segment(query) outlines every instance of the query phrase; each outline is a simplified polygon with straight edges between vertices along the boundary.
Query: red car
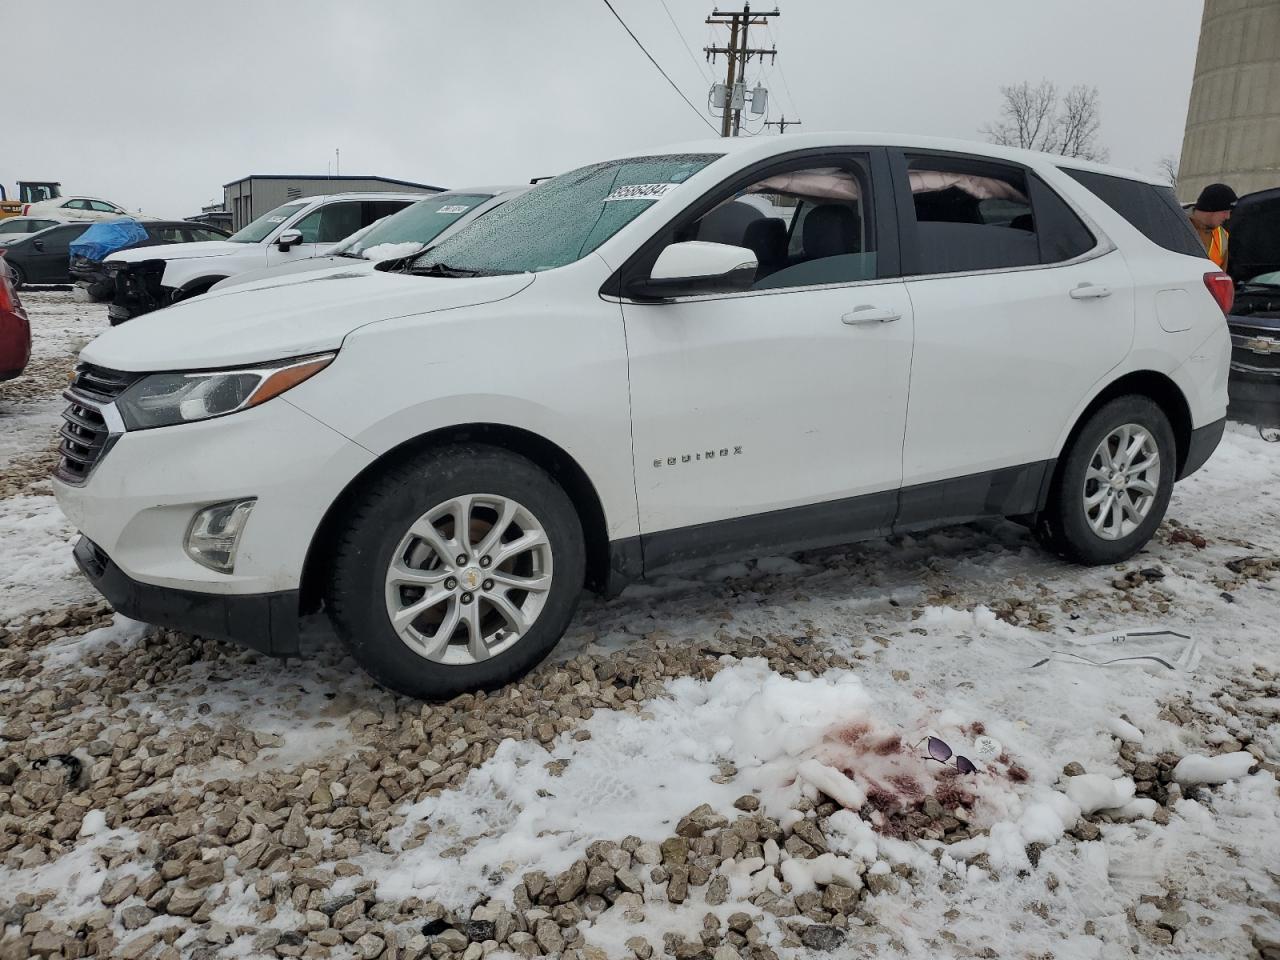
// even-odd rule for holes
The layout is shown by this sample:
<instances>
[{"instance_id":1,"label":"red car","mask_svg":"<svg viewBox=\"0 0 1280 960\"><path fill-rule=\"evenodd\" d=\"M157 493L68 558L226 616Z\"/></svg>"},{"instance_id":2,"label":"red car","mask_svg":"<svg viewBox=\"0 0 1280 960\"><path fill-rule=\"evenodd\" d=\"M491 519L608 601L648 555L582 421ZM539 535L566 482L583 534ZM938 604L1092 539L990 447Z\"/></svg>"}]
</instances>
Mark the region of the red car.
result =
<instances>
[{"instance_id":1,"label":"red car","mask_svg":"<svg viewBox=\"0 0 1280 960\"><path fill-rule=\"evenodd\" d=\"M17 294L10 285L7 272L0 263L0 381L16 378L24 371L31 354L31 333L28 318Z\"/></svg>"}]
</instances>

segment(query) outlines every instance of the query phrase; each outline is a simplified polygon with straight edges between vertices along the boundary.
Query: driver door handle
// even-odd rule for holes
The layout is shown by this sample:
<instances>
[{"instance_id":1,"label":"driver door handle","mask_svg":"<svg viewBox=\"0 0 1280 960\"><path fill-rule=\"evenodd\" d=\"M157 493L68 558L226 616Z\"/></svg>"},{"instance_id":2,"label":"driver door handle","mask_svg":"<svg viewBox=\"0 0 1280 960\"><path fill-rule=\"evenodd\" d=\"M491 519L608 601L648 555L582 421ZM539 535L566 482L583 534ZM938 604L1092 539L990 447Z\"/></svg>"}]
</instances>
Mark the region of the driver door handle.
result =
<instances>
[{"instance_id":1,"label":"driver door handle","mask_svg":"<svg viewBox=\"0 0 1280 960\"><path fill-rule=\"evenodd\" d=\"M1083 282L1069 291L1069 295L1074 299L1081 300L1106 298L1111 295L1110 289L1104 286L1095 285L1087 282Z\"/></svg>"},{"instance_id":2,"label":"driver door handle","mask_svg":"<svg viewBox=\"0 0 1280 960\"><path fill-rule=\"evenodd\" d=\"M842 323L851 326L879 323L886 323L898 320L902 314L890 308L879 308L872 305L860 305L842 316Z\"/></svg>"}]
</instances>

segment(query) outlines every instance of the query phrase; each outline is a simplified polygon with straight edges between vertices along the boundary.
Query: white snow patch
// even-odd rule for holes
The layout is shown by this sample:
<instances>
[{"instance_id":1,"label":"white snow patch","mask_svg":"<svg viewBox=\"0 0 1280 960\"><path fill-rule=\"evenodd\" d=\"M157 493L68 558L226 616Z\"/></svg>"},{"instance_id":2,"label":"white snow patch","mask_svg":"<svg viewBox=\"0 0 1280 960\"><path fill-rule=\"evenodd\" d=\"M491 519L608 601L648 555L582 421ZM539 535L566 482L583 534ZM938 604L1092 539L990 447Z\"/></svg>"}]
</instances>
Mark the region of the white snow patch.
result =
<instances>
[{"instance_id":1,"label":"white snow patch","mask_svg":"<svg viewBox=\"0 0 1280 960\"><path fill-rule=\"evenodd\" d=\"M1140 744L1143 740L1142 731L1132 724L1120 717L1109 717L1106 721L1106 725L1109 731L1120 740L1129 743Z\"/></svg>"},{"instance_id":2,"label":"white snow patch","mask_svg":"<svg viewBox=\"0 0 1280 960\"><path fill-rule=\"evenodd\" d=\"M1209 757L1197 755L1186 756L1181 759L1174 769L1173 778L1182 785L1219 784L1245 776L1258 761L1251 753L1242 751Z\"/></svg>"},{"instance_id":3,"label":"white snow patch","mask_svg":"<svg viewBox=\"0 0 1280 960\"><path fill-rule=\"evenodd\" d=\"M1067 778L1065 789L1066 795L1079 807L1082 814L1088 815L1098 811L1120 807L1132 800L1135 793L1135 784L1131 777L1123 777L1114 779L1098 774L1085 774Z\"/></svg>"}]
</instances>

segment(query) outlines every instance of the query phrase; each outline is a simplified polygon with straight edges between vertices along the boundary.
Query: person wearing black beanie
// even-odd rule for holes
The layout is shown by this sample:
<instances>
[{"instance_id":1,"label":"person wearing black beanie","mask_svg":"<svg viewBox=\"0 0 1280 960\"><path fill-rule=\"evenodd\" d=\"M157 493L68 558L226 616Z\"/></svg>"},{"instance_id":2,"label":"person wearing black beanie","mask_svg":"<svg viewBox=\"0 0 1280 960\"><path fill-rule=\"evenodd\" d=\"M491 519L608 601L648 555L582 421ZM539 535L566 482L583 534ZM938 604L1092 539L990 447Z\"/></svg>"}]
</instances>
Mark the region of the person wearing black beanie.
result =
<instances>
[{"instance_id":1,"label":"person wearing black beanie","mask_svg":"<svg viewBox=\"0 0 1280 960\"><path fill-rule=\"evenodd\" d=\"M1229 234L1223 225L1229 218L1238 196L1227 184L1213 183L1203 189L1190 214L1190 220L1207 252L1207 256L1224 271L1227 263Z\"/></svg>"}]
</instances>

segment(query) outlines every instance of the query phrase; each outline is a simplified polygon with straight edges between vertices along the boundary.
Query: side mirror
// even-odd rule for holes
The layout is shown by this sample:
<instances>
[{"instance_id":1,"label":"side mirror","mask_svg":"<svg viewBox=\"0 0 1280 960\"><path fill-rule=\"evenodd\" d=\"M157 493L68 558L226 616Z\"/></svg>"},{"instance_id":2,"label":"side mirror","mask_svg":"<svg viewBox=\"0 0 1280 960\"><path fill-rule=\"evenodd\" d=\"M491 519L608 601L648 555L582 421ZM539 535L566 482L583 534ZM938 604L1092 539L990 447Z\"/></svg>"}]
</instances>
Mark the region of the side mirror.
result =
<instances>
[{"instance_id":1,"label":"side mirror","mask_svg":"<svg viewBox=\"0 0 1280 960\"><path fill-rule=\"evenodd\" d=\"M303 238L301 232L296 229L289 229L282 232L277 240L278 247L282 252L287 251L293 246L302 242Z\"/></svg>"},{"instance_id":2,"label":"side mirror","mask_svg":"<svg viewBox=\"0 0 1280 960\"><path fill-rule=\"evenodd\" d=\"M758 264L756 254L748 248L704 241L688 241L668 245L660 254L648 278L634 281L627 286L627 295L644 299L661 299L702 294L735 292L748 289L755 280Z\"/></svg>"}]
</instances>

